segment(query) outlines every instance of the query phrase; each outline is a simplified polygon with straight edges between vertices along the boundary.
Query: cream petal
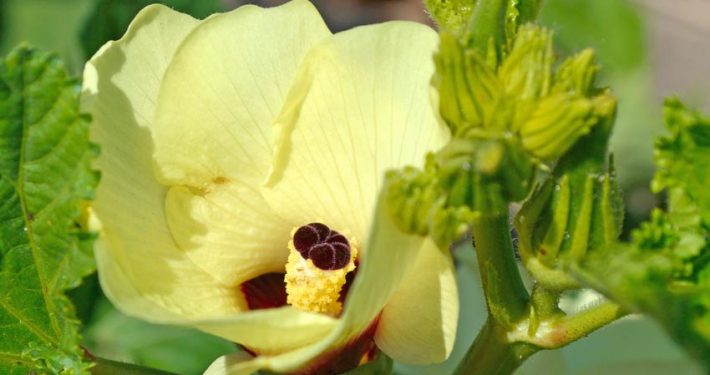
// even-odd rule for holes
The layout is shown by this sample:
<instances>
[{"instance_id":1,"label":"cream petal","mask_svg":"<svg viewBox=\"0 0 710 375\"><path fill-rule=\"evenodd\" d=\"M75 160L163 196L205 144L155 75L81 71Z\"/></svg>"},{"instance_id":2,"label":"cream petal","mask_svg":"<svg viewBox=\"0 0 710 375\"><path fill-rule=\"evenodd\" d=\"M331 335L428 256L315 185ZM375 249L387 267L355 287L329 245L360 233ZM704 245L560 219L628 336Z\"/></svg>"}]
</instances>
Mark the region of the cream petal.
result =
<instances>
[{"instance_id":1,"label":"cream petal","mask_svg":"<svg viewBox=\"0 0 710 375\"><path fill-rule=\"evenodd\" d=\"M166 211L167 221L177 245L189 259L224 284L236 286L243 282L263 274L274 272L284 272L288 251L287 247L291 227L279 219L268 206L258 192L237 182L222 181L202 191L196 191L183 187L172 187L168 193L166 200Z\"/></svg>"},{"instance_id":2,"label":"cream petal","mask_svg":"<svg viewBox=\"0 0 710 375\"><path fill-rule=\"evenodd\" d=\"M233 354L222 356L215 360L204 373L204 375L251 375L259 370L268 366L268 357L257 357L255 358L244 352L239 352Z\"/></svg>"},{"instance_id":3,"label":"cream petal","mask_svg":"<svg viewBox=\"0 0 710 375\"><path fill-rule=\"evenodd\" d=\"M103 225L93 225L101 233L95 249L102 286L113 303L125 313L152 321L167 321L186 316L207 316L237 311L242 303L238 295L185 258L176 247L166 222L163 205L166 189L153 179L151 154L153 149L149 129L160 80L174 51L185 36L197 25L198 21L162 6L155 5L145 8L135 19L122 39L105 45L86 65L82 95L82 108L93 116L92 140L101 146L102 152L95 164L102 172L102 180L98 187L92 209L95 223L100 221Z\"/></svg>"},{"instance_id":4,"label":"cream petal","mask_svg":"<svg viewBox=\"0 0 710 375\"><path fill-rule=\"evenodd\" d=\"M356 277L346 300L345 307L336 327L326 336L316 343L278 355L258 357L248 361L235 361L234 358L224 357L217 360L208 370L207 374L239 374L260 369L267 369L279 372L291 372L300 368L320 355L343 346L358 336L375 321L387 302L397 290L402 281L410 272L415 264L424 239L420 237L406 234L399 231L392 219L386 200L380 198L373 222L370 239L367 245L370 251L364 255Z\"/></svg>"},{"instance_id":5,"label":"cream petal","mask_svg":"<svg viewBox=\"0 0 710 375\"><path fill-rule=\"evenodd\" d=\"M457 288L452 259L448 250L442 251L430 240L425 240L416 263L385 307L382 312L375 338L378 347L396 361L409 364L430 364L444 361L450 354L455 340L459 309Z\"/></svg>"},{"instance_id":6,"label":"cream petal","mask_svg":"<svg viewBox=\"0 0 710 375\"><path fill-rule=\"evenodd\" d=\"M331 35L315 8L307 0L296 0L279 7L265 9L254 6L243 6L231 12L213 16L203 22L183 42L169 66L160 89L154 133L158 178L168 185L186 185L200 189L210 181L221 178L255 185L261 182L268 170L272 154L271 124L280 109L302 58L313 44Z\"/></svg>"},{"instance_id":7,"label":"cream petal","mask_svg":"<svg viewBox=\"0 0 710 375\"><path fill-rule=\"evenodd\" d=\"M254 310L227 317L210 320L194 322L195 326L207 332L227 338L265 356L277 354L296 349L316 342L329 334L337 325L337 319L321 314L306 312L290 307L285 307L276 309Z\"/></svg>"},{"instance_id":8,"label":"cream petal","mask_svg":"<svg viewBox=\"0 0 710 375\"><path fill-rule=\"evenodd\" d=\"M275 125L277 133L275 158L264 195L274 210L292 222L304 224L316 216L332 228L349 229L361 243L367 242L366 233L385 170L406 165L422 165L426 151L439 149L450 137L447 127L438 122L430 102L429 82L434 70L432 56L437 44L437 34L427 26L405 22L392 22L383 24L360 27L338 34L313 48L306 58Z\"/></svg>"},{"instance_id":9,"label":"cream petal","mask_svg":"<svg viewBox=\"0 0 710 375\"><path fill-rule=\"evenodd\" d=\"M128 267L122 252L117 252L114 244L121 241L111 241L103 231L95 243L95 255L100 283L105 294L116 307L126 314L156 323L173 323L177 324L193 314L215 315L224 310L233 310L233 306L242 304L233 290L214 286L214 280L206 274L192 270L191 265L172 260L168 262L144 262ZM152 266L157 283L143 285L140 271ZM182 270L189 272L182 278L180 286L171 285L169 278L175 279L174 275Z\"/></svg>"}]
</instances>

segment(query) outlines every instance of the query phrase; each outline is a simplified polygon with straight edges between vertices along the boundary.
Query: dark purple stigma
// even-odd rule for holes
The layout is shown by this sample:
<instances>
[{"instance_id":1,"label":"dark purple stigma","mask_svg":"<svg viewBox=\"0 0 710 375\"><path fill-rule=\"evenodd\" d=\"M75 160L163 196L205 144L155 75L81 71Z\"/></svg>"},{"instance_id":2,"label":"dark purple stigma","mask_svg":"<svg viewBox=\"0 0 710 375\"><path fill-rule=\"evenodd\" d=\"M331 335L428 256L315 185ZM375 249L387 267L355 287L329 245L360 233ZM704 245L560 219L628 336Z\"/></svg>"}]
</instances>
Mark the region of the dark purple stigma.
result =
<instances>
[{"instance_id":1,"label":"dark purple stigma","mask_svg":"<svg viewBox=\"0 0 710 375\"><path fill-rule=\"evenodd\" d=\"M321 223L312 223L299 227L293 237L293 242L296 249L304 259L311 259L315 266L323 270L335 270L343 268L350 262L350 246L348 240L341 234L333 230Z\"/></svg>"}]
</instances>

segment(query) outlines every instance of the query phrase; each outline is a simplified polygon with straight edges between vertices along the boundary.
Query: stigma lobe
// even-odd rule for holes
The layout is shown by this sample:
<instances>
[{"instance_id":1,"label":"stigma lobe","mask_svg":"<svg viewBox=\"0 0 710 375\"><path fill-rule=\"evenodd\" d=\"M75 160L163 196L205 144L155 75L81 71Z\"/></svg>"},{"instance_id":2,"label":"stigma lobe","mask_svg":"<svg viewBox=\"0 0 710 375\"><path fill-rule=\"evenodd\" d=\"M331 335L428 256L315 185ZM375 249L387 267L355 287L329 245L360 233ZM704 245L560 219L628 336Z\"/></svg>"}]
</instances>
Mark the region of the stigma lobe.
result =
<instances>
[{"instance_id":1,"label":"stigma lobe","mask_svg":"<svg viewBox=\"0 0 710 375\"><path fill-rule=\"evenodd\" d=\"M295 248L301 255L305 259L311 259L314 265L320 269L325 270L335 270L343 268L349 263L351 255L350 245L346 237L321 223L312 223L299 227L293 236L293 243Z\"/></svg>"}]
</instances>

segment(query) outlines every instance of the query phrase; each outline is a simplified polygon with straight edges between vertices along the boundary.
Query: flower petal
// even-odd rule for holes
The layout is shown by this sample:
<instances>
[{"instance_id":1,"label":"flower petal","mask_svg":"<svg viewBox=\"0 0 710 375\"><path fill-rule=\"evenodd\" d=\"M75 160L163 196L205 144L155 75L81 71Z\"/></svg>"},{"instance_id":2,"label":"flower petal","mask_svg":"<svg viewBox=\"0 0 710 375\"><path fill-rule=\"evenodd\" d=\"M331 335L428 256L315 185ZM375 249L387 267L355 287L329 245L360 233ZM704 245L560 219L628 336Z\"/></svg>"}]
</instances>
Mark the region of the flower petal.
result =
<instances>
[{"instance_id":1,"label":"flower petal","mask_svg":"<svg viewBox=\"0 0 710 375\"><path fill-rule=\"evenodd\" d=\"M307 56L276 123L277 136L275 158L264 195L274 210L295 223L307 223L317 218L336 230L349 230L362 243L367 242L366 233L385 170L409 164L421 165L427 151L438 149L450 136L447 128L438 122L430 100L429 83L434 70L432 55L436 48L438 38L435 32L426 26L407 22L391 22L383 24L360 27L338 34L313 48Z\"/></svg>"},{"instance_id":2,"label":"flower petal","mask_svg":"<svg viewBox=\"0 0 710 375\"><path fill-rule=\"evenodd\" d=\"M222 181L204 190L196 191L183 187L174 187L169 190L165 203L167 221L177 245L189 259L226 285L237 286L243 282L263 274L274 272L283 272L288 256L288 243L291 226L281 220L268 206L258 192L238 182Z\"/></svg>"},{"instance_id":3,"label":"flower petal","mask_svg":"<svg viewBox=\"0 0 710 375\"><path fill-rule=\"evenodd\" d=\"M161 78L176 47L198 22L190 17L173 11L166 7L155 5L141 11L120 41L107 43L86 65L82 98L82 107L93 115L92 140L103 148L95 164L102 172L102 180L98 187L92 209L96 228L101 232L95 249L100 278L104 290L113 303L126 313L152 321L164 321L186 316L215 314L239 309L239 296L191 263L177 250L166 222L163 206L166 189L153 178L151 157L153 148L150 136L150 123Z\"/></svg>"},{"instance_id":4,"label":"flower petal","mask_svg":"<svg viewBox=\"0 0 710 375\"><path fill-rule=\"evenodd\" d=\"M255 358L244 352L239 352L223 356L222 356L215 360L204 373L203 375L250 375L265 367L266 359L267 357L257 357Z\"/></svg>"},{"instance_id":5,"label":"flower petal","mask_svg":"<svg viewBox=\"0 0 710 375\"><path fill-rule=\"evenodd\" d=\"M387 303L381 315L375 338L378 347L394 360L409 364L430 364L444 361L450 355L455 339L459 309L457 288L451 255L448 250L441 251L431 240L426 240L423 245L415 265L406 277L397 291Z\"/></svg>"},{"instance_id":6,"label":"flower petal","mask_svg":"<svg viewBox=\"0 0 710 375\"><path fill-rule=\"evenodd\" d=\"M296 0L279 7L264 9L254 6L243 6L231 12L213 16L203 22L183 42L169 66L161 86L156 115L155 135L157 167L160 180L168 185L186 185L201 189L206 182L221 178L254 184L260 182L267 173L272 155L271 123L280 109L298 66L310 47L330 34L315 8L307 0Z\"/></svg>"},{"instance_id":7,"label":"flower petal","mask_svg":"<svg viewBox=\"0 0 710 375\"><path fill-rule=\"evenodd\" d=\"M204 331L220 336L239 343L261 355L274 355L305 346L316 342L329 334L337 325L337 319L321 314L306 312L289 307L275 309L255 310L217 319L195 322L196 326Z\"/></svg>"}]
</instances>

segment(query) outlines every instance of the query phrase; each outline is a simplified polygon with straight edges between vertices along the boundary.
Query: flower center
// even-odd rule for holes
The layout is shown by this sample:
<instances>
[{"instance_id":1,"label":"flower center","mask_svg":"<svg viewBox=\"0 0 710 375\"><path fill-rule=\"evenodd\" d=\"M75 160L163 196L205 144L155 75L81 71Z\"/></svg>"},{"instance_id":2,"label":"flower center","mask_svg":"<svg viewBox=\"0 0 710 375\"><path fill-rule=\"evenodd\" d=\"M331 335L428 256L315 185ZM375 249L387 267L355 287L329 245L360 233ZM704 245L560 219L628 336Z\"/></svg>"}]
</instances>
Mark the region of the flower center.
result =
<instances>
[{"instance_id":1,"label":"flower center","mask_svg":"<svg viewBox=\"0 0 710 375\"><path fill-rule=\"evenodd\" d=\"M354 247L353 240L349 240L342 234L321 223L311 223L294 229L289 246L290 252L287 265L285 278L288 304L303 310L322 313L336 316L342 311L342 304L339 300L341 290L346 281L347 274L355 269L355 260L358 250Z\"/></svg>"}]
</instances>

